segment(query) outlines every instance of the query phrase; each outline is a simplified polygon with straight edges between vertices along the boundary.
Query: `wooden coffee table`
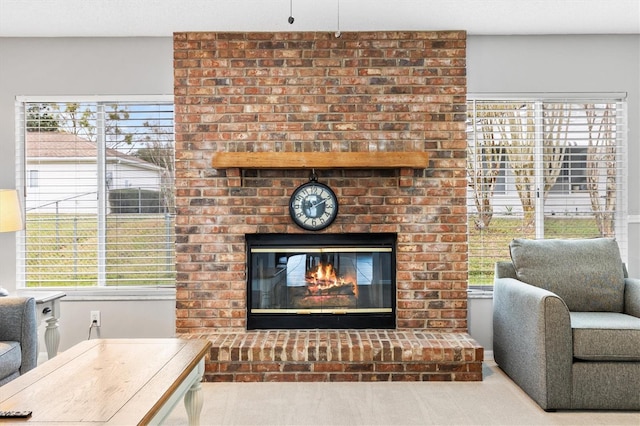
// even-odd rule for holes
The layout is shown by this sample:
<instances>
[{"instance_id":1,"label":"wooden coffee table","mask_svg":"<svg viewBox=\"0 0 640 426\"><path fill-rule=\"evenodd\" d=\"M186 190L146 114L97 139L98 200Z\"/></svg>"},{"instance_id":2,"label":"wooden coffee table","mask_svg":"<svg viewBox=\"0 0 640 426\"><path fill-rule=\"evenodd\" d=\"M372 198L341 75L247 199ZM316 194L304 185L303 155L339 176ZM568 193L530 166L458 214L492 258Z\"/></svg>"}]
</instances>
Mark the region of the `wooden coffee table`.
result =
<instances>
[{"instance_id":1,"label":"wooden coffee table","mask_svg":"<svg viewBox=\"0 0 640 426\"><path fill-rule=\"evenodd\" d=\"M200 383L204 372L204 358L212 343L206 340L165 339L99 339L82 342L0 388L0 411L32 410L32 417L27 420L10 420L14 422L44 424L80 424L85 423L118 425L155 424L162 423L183 396L190 425L198 425L203 402Z\"/></svg>"}]
</instances>

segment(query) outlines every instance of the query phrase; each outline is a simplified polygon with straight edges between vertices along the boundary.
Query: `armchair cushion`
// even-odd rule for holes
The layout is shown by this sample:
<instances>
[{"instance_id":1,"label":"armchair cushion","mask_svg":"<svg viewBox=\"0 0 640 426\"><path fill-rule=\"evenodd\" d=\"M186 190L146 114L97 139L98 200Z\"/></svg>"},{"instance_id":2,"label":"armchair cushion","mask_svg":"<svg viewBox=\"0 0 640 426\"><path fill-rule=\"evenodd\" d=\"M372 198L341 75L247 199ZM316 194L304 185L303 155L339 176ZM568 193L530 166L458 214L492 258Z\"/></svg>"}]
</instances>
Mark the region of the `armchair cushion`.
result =
<instances>
[{"instance_id":1,"label":"armchair cushion","mask_svg":"<svg viewBox=\"0 0 640 426\"><path fill-rule=\"evenodd\" d=\"M640 361L640 319L630 315L608 312L571 312L570 314L573 337L573 356L578 359L588 361Z\"/></svg>"},{"instance_id":2,"label":"armchair cushion","mask_svg":"<svg viewBox=\"0 0 640 426\"><path fill-rule=\"evenodd\" d=\"M0 385L5 383L35 367L37 363L37 319L34 297L12 297L0 297Z\"/></svg>"},{"instance_id":3,"label":"armchair cushion","mask_svg":"<svg viewBox=\"0 0 640 426\"><path fill-rule=\"evenodd\" d=\"M593 238L595 239L568 240L556 239L542 240L514 239L510 244L510 253L518 280L550 291L558 295L566 304L570 311L591 312L595 311L612 312L623 312L624 304L624 269L616 241L608 238Z\"/></svg>"},{"instance_id":4,"label":"armchair cushion","mask_svg":"<svg viewBox=\"0 0 640 426\"><path fill-rule=\"evenodd\" d=\"M4 383L5 379L17 377L19 374L19 369L21 365L21 348L19 343L14 341L8 342L0 341L0 384Z\"/></svg>"}]
</instances>

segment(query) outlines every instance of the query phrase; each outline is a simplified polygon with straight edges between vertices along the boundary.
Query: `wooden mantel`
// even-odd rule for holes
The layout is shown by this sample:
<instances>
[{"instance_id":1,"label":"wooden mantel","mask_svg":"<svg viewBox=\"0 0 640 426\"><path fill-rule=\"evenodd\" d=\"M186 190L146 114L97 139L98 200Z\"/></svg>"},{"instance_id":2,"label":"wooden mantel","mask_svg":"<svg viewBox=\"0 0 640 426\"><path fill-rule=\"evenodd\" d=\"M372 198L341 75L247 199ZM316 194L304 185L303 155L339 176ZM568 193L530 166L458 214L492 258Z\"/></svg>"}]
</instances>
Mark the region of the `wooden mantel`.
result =
<instances>
[{"instance_id":1,"label":"wooden mantel","mask_svg":"<svg viewBox=\"0 0 640 426\"><path fill-rule=\"evenodd\" d=\"M243 169L325 169L348 168L356 169L367 168L377 169L384 168L417 169L424 169L428 167L428 153L424 152L291 152L216 152L212 159L212 167L218 169L238 168Z\"/></svg>"}]
</instances>

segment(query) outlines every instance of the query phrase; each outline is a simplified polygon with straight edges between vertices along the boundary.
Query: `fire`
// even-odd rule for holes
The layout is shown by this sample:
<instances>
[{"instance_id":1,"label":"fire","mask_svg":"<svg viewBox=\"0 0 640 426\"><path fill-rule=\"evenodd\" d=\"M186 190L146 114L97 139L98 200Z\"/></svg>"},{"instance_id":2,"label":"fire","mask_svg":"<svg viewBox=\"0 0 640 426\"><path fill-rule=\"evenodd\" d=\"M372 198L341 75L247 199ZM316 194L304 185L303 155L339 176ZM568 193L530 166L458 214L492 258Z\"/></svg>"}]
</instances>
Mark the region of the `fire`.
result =
<instances>
[{"instance_id":1,"label":"fire","mask_svg":"<svg viewBox=\"0 0 640 426\"><path fill-rule=\"evenodd\" d=\"M350 287L353 294L357 297L358 295L358 289L355 280L351 280L339 277L338 276L332 264L322 262L306 274L306 281L308 285L308 289L310 293L315 295L324 294L334 291L339 291L342 289Z\"/></svg>"},{"instance_id":2,"label":"fire","mask_svg":"<svg viewBox=\"0 0 640 426\"><path fill-rule=\"evenodd\" d=\"M316 267L316 271L312 273L312 277L317 281L325 281L330 282L334 284L337 283L338 279L332 264L322 264L322 263Z\"/></svg>"}]
</instances>

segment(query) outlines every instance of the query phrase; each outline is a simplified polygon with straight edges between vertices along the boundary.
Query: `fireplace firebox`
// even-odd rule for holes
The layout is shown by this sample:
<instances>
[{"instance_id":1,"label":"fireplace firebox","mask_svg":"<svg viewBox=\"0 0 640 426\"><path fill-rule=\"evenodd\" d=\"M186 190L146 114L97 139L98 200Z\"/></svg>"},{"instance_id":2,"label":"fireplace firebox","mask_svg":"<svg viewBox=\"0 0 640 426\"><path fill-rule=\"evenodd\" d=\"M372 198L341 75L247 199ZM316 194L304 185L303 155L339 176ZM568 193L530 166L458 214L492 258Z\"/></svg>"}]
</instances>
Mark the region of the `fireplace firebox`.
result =
<instances>
[{"instance_id":1,"label":"fireplace firebox","mask_svg":"<svg viewBox=\"0 0 640 426\"><path fill-rule=\"evenodd\" d=\"M246 234L248 260L247 329L337 329L395 328L396 285L395 281L396 259L396 234Z\"/></svg>"}]
</instances>

